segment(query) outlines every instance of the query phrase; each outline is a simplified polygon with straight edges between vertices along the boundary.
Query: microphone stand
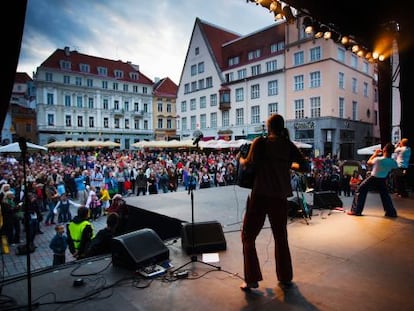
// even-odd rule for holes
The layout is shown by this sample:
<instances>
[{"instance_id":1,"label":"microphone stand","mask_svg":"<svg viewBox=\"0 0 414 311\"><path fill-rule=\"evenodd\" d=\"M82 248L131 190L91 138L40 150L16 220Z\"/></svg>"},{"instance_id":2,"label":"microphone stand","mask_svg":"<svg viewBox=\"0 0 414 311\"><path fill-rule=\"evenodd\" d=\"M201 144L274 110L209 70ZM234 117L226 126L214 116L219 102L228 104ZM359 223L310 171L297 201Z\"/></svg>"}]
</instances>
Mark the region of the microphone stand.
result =
<instances>
[{"instance_id":1,"label":"microphone stand","mask_svg":"<svg viewBox=\"0 0 414 311\"><path fill-rule=\"evenodd\" d=\"M23 163L23 174L24 196L24 221L26 237L26 254L27 276L27 283L28 305L28 310L32 311L32 297L31 276L31 271L30 248L30 240L31 236L30 227L30 217L28 209L28 203L29 205L27 186L26 168L26 164L27 144L25 137L19 137L19 146L21 150L21 155Z\"/></svg>"},{"instance_id":2,"label":"microphone stand","mask_svg":"<svg viewBox=\"0 0 414 311\"><path fill-rule=\"evenodd\" d=\"M214 268L221 271L221 267L199 260L197 254L196 255L195 238L195 233L194 210L194 196L193 191L195 190L196 186L196 182L195 177L191 174L189 177L188 195L189 193L191 200L191 254L190 261L186 263L175 269L175 270L171 272L174 273L179 270L191 263L198 262L199 262ZM198 143L201 137L197 137L195 141L194 140L194 145L196 145L197 150L198 148Z\"/></svg>"}]
</instances>

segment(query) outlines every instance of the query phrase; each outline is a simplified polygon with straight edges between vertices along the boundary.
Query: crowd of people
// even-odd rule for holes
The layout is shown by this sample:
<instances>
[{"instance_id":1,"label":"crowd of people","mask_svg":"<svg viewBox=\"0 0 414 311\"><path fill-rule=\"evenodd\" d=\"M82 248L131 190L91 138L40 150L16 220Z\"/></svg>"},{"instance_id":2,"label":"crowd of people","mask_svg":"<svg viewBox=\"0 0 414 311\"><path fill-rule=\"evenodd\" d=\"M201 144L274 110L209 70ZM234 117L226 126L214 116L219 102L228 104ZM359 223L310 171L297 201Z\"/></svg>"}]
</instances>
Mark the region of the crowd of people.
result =
<instances>
[{"instance_id":1,"label":"crowd of people","mask_svg":"<svg viewBox=\"0 0 414 311\"><path fill-rule=\"evenodd\" d=\"M23 162L19 155L7 154L0 155L0 169L1 235L6 237L9 244L17 244L22 243L24 196L27 192L31 240L33 244L36 234L41 234L44 226L66 224L65 231L70 231L67 225L80 218L70 213L70 207L84 208L88 211L87 220L91 222L102 216L120 211L116 205L122 197L134 195L153 195L177 191L181 186L184 190L235 185L237 180L238 150L201 150L197 149L177 150L150 150L128 151L107 149L91 150L70 150L50 150L46 153L42 152L28 153L26 161L26 175L23 171ZM354 172L354 177L341 170L342 163L336 157L329 155L309 159L310 171L303 174L306 185L301 189L311 188L317 191L335 191L338 195L353 196L358 186L369 174L370 167L362 160L360 170ZM403 177L399 177L391 182L393 190L403 196L407 195ZM299 185L302 181L300 175L291 173L291 185ZM400 166L402 176L406 173L408 166L406 159ZM396 151L409 148L406 140L402 140ZM117 227L121 227L126 218L121 217L117 222ZM356 185L350 182L355 179ZM59 226L57 233L62 231ZM54 253L59 256L59 250Z\"/></svg>"}]
</instances>

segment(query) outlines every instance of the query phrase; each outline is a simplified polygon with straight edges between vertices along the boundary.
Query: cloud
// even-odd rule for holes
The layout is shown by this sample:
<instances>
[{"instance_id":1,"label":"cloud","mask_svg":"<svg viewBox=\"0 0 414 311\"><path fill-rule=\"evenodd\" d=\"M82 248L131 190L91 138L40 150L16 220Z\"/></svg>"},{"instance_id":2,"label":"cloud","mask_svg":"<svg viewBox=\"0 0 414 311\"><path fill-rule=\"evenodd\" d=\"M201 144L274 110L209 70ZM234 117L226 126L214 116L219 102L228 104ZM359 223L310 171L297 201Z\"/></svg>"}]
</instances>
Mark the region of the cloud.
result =
<instances>
[{"instance_id":1,"label":"cloud","mask_svg":"<svg viewBox=\"0 0 414 311\"><path fill-rule=\"evenodd\" d=\"M67 1L45 0L28 0L25 26L19 62L18 70L30 74L57 49L67 46L82 53L105 58L131 62L140 66L141 72L150 78L167 76L178 83L196 17L224 28L242 34L247 34L269 25L273 22L272 16L262 8L242 0L191 0L169 0L147 1L125 0L120 1L104 0L75 0Z\"/></svg>"}]
</instances>

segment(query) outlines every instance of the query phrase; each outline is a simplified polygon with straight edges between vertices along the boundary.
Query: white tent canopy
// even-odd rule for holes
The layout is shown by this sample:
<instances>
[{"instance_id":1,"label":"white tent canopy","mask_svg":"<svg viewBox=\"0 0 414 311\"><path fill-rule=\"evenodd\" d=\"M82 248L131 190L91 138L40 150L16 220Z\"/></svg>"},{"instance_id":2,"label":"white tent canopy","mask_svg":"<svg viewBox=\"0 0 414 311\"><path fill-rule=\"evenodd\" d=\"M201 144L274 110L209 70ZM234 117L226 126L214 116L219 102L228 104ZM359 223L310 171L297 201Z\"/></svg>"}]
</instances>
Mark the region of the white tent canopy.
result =
<instances>
[{"instance_id":1,"label":"white tent canopy","mask_svg":"<svg viewBox=\"0 0 414 311\"><path fill-rule=\"evenodd\" d=\"M377 144L375 145L369 146L362 148L358 149L357 152L358 155L372 155L377 149L381 149L381 144Z\"/></svg>"},{"instance_id":2,"label":"white tent canopy","mask_svg":"<svg viewBox=\"0 0 414 311\"><path fill-rule=\"evenodd\" d=\"M0 147L0 153L21 153L19 142L16 142ZM28 151L46 151L49 149L48 148L38 145L28 142L26 142L27 150Z\"/></svg>"}]
</instances>

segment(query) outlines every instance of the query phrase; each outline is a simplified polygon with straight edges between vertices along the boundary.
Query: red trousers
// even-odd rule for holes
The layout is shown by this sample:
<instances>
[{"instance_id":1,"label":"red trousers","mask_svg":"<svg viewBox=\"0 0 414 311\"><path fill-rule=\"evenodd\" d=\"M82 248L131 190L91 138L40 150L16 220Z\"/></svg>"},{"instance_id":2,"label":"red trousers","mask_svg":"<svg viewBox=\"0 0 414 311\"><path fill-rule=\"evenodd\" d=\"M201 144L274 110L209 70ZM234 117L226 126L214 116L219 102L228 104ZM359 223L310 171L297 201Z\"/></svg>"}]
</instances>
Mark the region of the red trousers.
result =
<instances>
[{"instance_id":1,"label":"red trousers","mask_svg":"<svg viewBox=\"0 0 414 311\"><path fill-rule=\"evenodd\" d=\"M251 283L263 280L255 242L263 226L267 215L268 216L275 243L275 257L277 280L283 282L288 282L292 280L293 275L291 257L288 243L287 232L288 204L287 199L271 196L256 195L252 193L252 197L248 197L246 205L246 211L243 222L243 227L241 236L243 247L244 271L245 283Z\"/></svg>"}]
</instances>

